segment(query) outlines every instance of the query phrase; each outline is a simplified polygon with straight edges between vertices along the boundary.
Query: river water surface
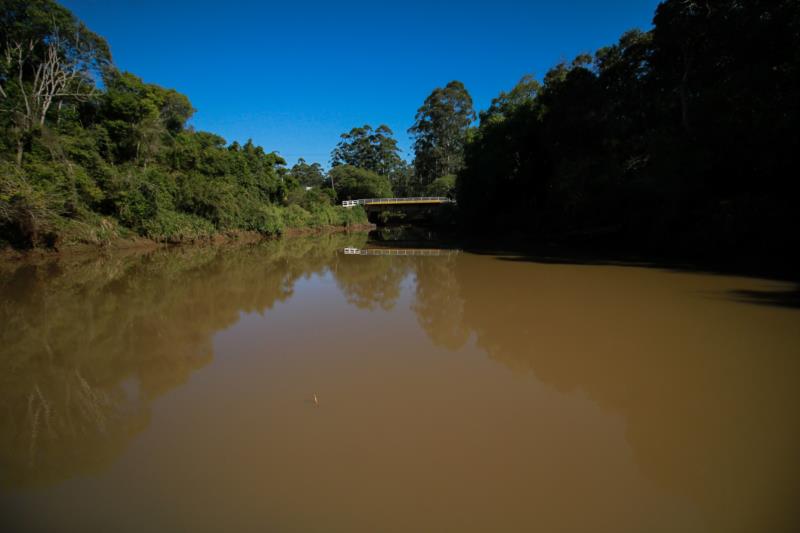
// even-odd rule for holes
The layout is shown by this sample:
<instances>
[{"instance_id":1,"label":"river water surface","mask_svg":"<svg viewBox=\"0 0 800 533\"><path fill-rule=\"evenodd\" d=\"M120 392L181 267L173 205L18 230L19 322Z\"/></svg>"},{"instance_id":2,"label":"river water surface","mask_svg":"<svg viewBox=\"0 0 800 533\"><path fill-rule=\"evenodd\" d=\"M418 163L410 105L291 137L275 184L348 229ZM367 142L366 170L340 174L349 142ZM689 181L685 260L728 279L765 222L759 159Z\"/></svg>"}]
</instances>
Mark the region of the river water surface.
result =
<instances>
[{"instance_id":1,"label":"river water surface","mask_svg":"<svg viewBox=\"0 0 800 533\"><path fill-rule=\"evenodd\" d=\"M528 532L640 532L797 531L800 495L800 315L791 284L769 280L647 267L589 264L451 250L397 251L408 255L366 255L378 247L361 234L292 239L242 247L190 248L0 265L0 531L229 532Z\"/></svg>"}]
</instances>

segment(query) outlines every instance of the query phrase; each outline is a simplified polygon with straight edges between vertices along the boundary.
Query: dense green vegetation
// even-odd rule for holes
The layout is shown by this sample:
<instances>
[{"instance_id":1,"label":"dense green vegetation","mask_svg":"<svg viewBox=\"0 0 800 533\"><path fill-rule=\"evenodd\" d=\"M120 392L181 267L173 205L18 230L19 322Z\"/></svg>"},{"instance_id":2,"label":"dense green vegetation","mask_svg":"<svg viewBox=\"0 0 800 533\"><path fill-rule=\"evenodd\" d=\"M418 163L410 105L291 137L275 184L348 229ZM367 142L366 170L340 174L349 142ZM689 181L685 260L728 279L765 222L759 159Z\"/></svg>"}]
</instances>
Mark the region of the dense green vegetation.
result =
<instances>
[{"instance_id":1,"label":"dense green vegetation","mask_svg":"<svg viewBox=\"0 0 800 533\"><path fill-rule=\"evenodd\" d=\"M328 174L329 178L334 184L339 197L343 199L374 198L384 198L393 196L391 184L387 177L367 169L349 165L338 165L331 168Z\"/></svg>"},{"instance_id":2,"label":"dense green vegetation","mask_svg":"<svg viewBox=\"0 0 800 533\"><path fill-rule=\"evenodd\" d=\"M49 0L1 0L0 5L0 226L0 246L4 243L23 248L79 242L103 244L121 236L137 235L168 242L204 239L218 233L250 231L268 235L280 234L286 227L314 227L367 222L363 210L334 208L334 191L325 191L319 168L301 161L288 172L281 157L249 142L227 144L222 137L185 126L194 111L186 95L145 82L133 74L116 70L106 43L62 7Z\"/></svg>"},{"instance_id":3,"label":"dense green vegetation","mask_svg":"<svg viewBox=\"0 0 800 533\"><path fill-rule=\"evenodd\" d=\"M400 157L400 151L392 130L387 125L381 125L374 129L369 124L361 127L352 128L349 132L341 134L341 140L331 153L332 170L329 176L330 183L337 191L341 199L360 198L372 198L389 197L395 194L399 196L411 196L415 192L414 181L414 169ZM345 174L351 177L359 176L365 179L358 192L351 187L342 191L337 180L337 167L343 165L358 168L369 172L356 174L351 170Z\"/></svg>"},{"instance_id":4,"label":"dense green vegetation","mask_svg":"<svg viewBox=\"0 0 800 533\"><path fill-rule=\"evenodd\" d=\"M442 190L442 180L435 184L441 177L453 175L463 167L464 150L470 125L475 119L472 100L463 84L458 81L452 81L443 88L436 88L426 99L422 106L418 109L414 125L408 130L414 139L414 146L415 155L414 164L419 192L432 193Z\"/></svg>"},{"instance_id":5,"label":"dense green vegetation","mask_svg":"<svg viewBox=\"0 0 800 533\"><path fill-rule=\"evenodd\" d=\"M800 138L800 5L795 0L703 2L669 0L659 4L651 32L629 31L615 44L553 67L540 83L529 75L510 91L501 93L480 116L480 126L470 135L457 185L459 205L466 225L490 229L515 228L545 239L580 240L657 252L785 257L797 250L800 213L796 206L800 183L796 177Z\"/></svg>"},{"instance_id":6,"label":"dense green vegetation","mask_svg":"<svg viewBox=\"0 0 800 533\"><path fill-rule=\"evenodd\" d=\"M337 209L334 202L353 198L424 195L457 196L462 227L493 232L511 229L539 241L580 242L661 252L749 253L782 256L798 248L797 179L792 178L800 142L800 4L792 0L706 3L668 0L658 5L652 31L629 30L615 44L556 65L540 79L528 74L476 116L470 95L459 80L434 89L419 108L409 132L413 139L413 162L405 162L390 127L363 125L344 133L331 154L331 171L301 159L289 170L281 157L249 142L243 145L185 126L194 111L187 97L115 69L106 42L51 0L2 0L0 12L0 242L26 247L77 241L101 243L120 235L140 235L167 242L200 239L222 232L251 231L273 235L290 226L346 225L366 220L363 211Z\"/></svg>"}]
</instances>

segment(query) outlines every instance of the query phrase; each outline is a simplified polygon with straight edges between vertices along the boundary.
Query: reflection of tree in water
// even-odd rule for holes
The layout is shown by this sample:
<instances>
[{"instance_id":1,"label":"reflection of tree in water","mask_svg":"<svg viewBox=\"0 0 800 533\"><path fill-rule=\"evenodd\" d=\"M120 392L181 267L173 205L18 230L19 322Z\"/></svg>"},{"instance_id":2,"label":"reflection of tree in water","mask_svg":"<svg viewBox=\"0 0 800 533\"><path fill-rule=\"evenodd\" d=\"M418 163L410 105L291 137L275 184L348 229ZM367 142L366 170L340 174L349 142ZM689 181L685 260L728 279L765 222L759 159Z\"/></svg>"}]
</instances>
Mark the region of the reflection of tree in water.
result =
<instances>
[{"instance_id":1,"label":"reflection of tree in water","mask_svg":"<svg viewBox=\"0 0 800 533\"><path fill-rule=\"evenodd\" d=\"M452 276L457 255L445 255L433 257L415 256L352 256L342 255L338 259L334 272L337 283L349 302L363 309L392 309L400 295L402 282L407 275L413 273L415 277L415 298L411 306L420 325L434 343L448 349L454 350L463 346L469 334L463 324L463 301L457 280Z\"/></svg>"},{"instance_id":2,"label":"reflection of tree in water","mask_svg":"<svg viewBox=\"0 0 800 533\"><path fill-rule=\"evenodd\" d=\"M352 256L342 255L338 260L334 274L338 286L345 296L348 302L362 309L374 309L378 308L389 310L393 308L400 294L402 281L409 272L409 262L404 258L384 256Z\"/></svg>"},{"instance_id":3,"label":"reflection of tree in water","mask_svg":"<svg viewBox=\"0 0 800 533\"><path fill-rule=\"evenodd\" d=\"M452 274L455 256L426 257L408 256L354 256L340 255L333 270L338 285L346 297L348 302L362 309L392 309L400 295L403 281L409 273L414 273L416 292L412 308L421 326L435 343L449 349L459 349L464 343L468 335L462 323L462 311L463 303L457 283Z\"/></svg>"},{"instance_id":4,"label":"reflection of tree in water","mask_svg":"<svg viewBox=\"0 0 800 533\"><path fill-rule=\"evenodd\" d=\"M770 316L771 307L738 305L731 316L712 299L674 298L680 292L663 279L652 281L653 271L592 267L531 265L468 255L437 257L348 256L336 252L345 246L363 247L364 236L335 236L288 240L235 249L195 248L108 259L45 262L0 271L0 462L3 483L26 484L54 481L99 469L119 454L131 437L148 425L150 402L212 359L212 334L236 322L240 312L261 312L291 296L295 281L302 276L330 270L350 303L366 309L391 309L399 297L403 278L413 272L417 281L413 312L435 345L458 350L471 332L490 357L514 369L534 372L538 379L563 391L583 390L594 402L624 416L628 441L643 472L670 491L697 502L714 530L748 529L753 523L754 495L763 494L766 519L780 515L798 488L797 455L800 431L793 406L800 404L797 382L800 362L790 351L798 339L781 337L785 314ZM737 335L734 319L759 326L767 334ZM694 287L680 287L680 291L703 291L707 280ZM780 530L786 524L766 523L765 530Z\"/></svg>"},{"instance_id":5,"label":"reflection of tree in water","mask_svg":"<svg viewBox=\"0 0 800 533\"><path fill-rule=\"evenodd\" d=\"M661 485L700 504L713 530L784 531L793 519L794 499L800 490L797 450L800 446L800 426L795 409L800 403L800 361L792 351L799 338L786 338L795 317L786 313L773 316L762 306L741 306L708 298L676 298L681 291L697 293L707 290L708 279L695 277L697 286L672 286L664 273L643 270L534 265L461 255L453 268L454 286L460 288L463 301L463 328L476 333L478 345L486 350L489 356L517 370L532 370L538 378L562 391L583 390L595 403L623 414L627 424L626 436L643 471ZM746 326L747 334L737 334L737 321Z\"/></svg>"},{"instance_id":6,"label":"reflection of tree in water","mask_svg":"<svg viewBox=\"0 0 800 533\"><path fill-rule=\"evenodd\" d=\"M533 371L537 378L563 392L581 390L599 405L625 416L627 439L643 472L667 490L698 503L713 530L751 530L763 523L776 532L787 528L792 495L800 491L796 450L800 442L800 424L793 413L800 400L796 379L800 372L800 362L790 351L799 339L784 339L791 316L785 313L773 321L762 306L738 307L728 302L683 296L708 291L709 277L681 278L680 285L671 285L665 274L652 270L560 265L542 266L466 255L438 257L341 257L336 276L349 301L364 308L391 308L397 299L404 274L414 272L417 288L412 306L419 323L434 344L452 350L461 348L470 334L475 332L478 345L492 358L518 371ZM740 336L731 333L738 320L752 333Z\"/></svg>"},{"instance_id":7,"label":"reflection of tree in water","mask_svg":"<svg viewBox=\"0 0 800 533\"><path fill-rule=\"evenodd\" d=\"M290 296L297 277L326 270L340 247L363 244L364 236L332 235L308 239L293 239L235 248L189 248L110 258L41 261L37 264L4 265L0 273L0 416L0 461L3 483L28 484L56 481L101 468L120 452L132 436L148 426L150 403L154 398L187 380L191 372L212 360L212 334L237 322L240 312L262 312Z\"/></svg>"},{"instance_id":8,"label":"reflection of tree in water","mask_svg":"<svg viewBox=\"0 0 800 533\"><path fill-rule=\"evenodd\" d=\"M362 309L392 309L400 295L403 280L412 272L415 277L415 298L411 306L420 325L434 343L448 349L454 350L463 346L468 336L468 332L463 323L463 300L457 281L452 274L457 255L445 255L433 257L413 256L380 256L340 255L332 269L338 285L350 303Z\"/></svg>"},{"instance_id":9,"label":"reflection of tree in water","mask_svg":"<svg viewBox=\"0 0 800 533\"><path fill-rule=\"evenodd\" d=\"M468 332L463 322L463 310L464 302L458 282L452 274L458 255L436 257L415 257L414 268L416 276L416 298L412 306L420 325L435 344L450 350L456 350L462 347L467 340Z\"/></svg>"}]
</instances>

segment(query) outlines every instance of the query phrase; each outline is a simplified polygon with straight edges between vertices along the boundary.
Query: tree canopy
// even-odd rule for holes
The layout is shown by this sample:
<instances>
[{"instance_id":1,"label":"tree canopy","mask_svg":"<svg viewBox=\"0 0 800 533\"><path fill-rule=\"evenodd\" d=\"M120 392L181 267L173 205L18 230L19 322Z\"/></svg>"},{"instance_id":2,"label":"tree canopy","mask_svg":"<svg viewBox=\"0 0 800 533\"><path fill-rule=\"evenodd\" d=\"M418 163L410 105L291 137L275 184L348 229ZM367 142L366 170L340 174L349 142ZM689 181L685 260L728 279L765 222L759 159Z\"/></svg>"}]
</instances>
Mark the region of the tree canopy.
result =
<instances>
[{"instance_id":1,"label":"tree canopy","mask_svg":"<svg viewBox=\"0 0 800 533\"><path fill-rule=\"evenodd\" d=\"M349 165L337 165L329 170L329 175L333 182L339 200L392 197L391 183L386 176L382 176L369 170Z\"/></svg>"},{"instance_id":2,"label":"tree canopy","mask_svg":"<svg viewBox=\"0 0 800 533\"><path fill-rule=\"evenodd\" d=\"M303 187L312 187L321 188L324 184L326 180L325 174L320 163L315 163L309 164L301 157L294 166L290 169L289 174L292 177Z\"/></svg>"},{"instance_id":3,"label":"tree canopy","mask_svg":"<svg viewBox=\"0 0 800 533\"><path fill-rule=\"evenodd\" d=\"M422 106L418 109L413 126L408 130L414 139L413 145L415 153L414 166L419 188L424 189L437 178L458 172L463 165L463 152L468 130L475 117L472 100L463 83L459 81L451 81L443 88L436 88L425 100Z\"/></svg>"},{"instance_id":4,"label":"tree canopy","mask_svg":"<svg viewBox=\"0 0 800 533\"><path fill-rule=\"evenodd\" d=\"M400 151L394 138L392 130L386 125L381 125L374 129L369 124L361 127L352 128L348 133L343 133L340 141L331 154L331 165L335 166L345 164L364 169L388 177L400 169L404 163L399 155Z\"/></svg>"},{"instance_id":5,"label":"tree canopy","mask_svg":"<svg viewBox=\"0 0 800 533\"><path fill-rule=\"evenodd\" d=\"M59 37L62 54L82 57L90 67L101 70L111 64L111 53L107 43L104 39L90 30L67 9L51 0L3 0L0 10L0 47L4 51L15 43L33 44L31 52L35 59L41 60L45 57L43 51L47 42L55 36Z\"/></svg>"}]
</instances>

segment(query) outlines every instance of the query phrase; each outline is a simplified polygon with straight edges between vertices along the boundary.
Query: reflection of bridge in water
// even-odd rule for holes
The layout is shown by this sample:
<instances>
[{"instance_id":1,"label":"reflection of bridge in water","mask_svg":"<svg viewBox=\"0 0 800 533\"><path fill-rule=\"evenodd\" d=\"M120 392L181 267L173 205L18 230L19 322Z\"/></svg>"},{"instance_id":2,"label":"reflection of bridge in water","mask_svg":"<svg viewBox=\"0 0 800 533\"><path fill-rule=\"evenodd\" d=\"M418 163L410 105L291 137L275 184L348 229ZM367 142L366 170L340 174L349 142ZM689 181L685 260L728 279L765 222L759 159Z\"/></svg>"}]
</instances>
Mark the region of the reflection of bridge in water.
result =
<instances>
[{"instance_id":1,"label":"reflection of bridge in water","mask_svg":"<svg viewBox=\"0 0 800 533\"><path fill-rule=\"evenodd\" d=\"M402 248L374 248L362 249L351 247L347 247L343 249L344 254L349 255L389 256L441 256L458 254L460 250L448 249L440 249L430 248L426 249Z\"/></svg>"}]
</instances>

